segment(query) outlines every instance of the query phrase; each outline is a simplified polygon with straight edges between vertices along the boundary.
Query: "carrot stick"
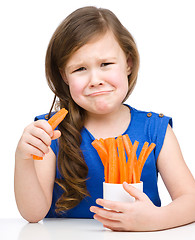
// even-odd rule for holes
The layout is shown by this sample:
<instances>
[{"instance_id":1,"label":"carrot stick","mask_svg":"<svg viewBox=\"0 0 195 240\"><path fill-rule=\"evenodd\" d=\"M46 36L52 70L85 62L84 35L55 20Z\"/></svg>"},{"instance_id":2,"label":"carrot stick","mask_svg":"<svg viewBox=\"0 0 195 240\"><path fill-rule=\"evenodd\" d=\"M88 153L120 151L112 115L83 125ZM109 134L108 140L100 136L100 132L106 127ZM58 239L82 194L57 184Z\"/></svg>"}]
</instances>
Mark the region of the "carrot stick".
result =
<instances>
[{"instance_id":1,"label":"carrot stick","mask_svg":"<svg viewBox=\"0 0 195 240\"><path fill-rule=\"evenodd\" d=\"M104 172L105 182L108 183L109 181L109 162L107 161L104 168Z\"/></svg>"},{"instance_id":2,"label":"carrot stick","mask_svg":"<svg viewBox=\"0 0 195 240\"><path fill-rule=\"evenodd\" d=\"M147 159L154 148L155 148L156 144L152 143L151 143L149 147L147 149L145 153L144 159L141 164L140 169L140 175L141 175L143 167Z\"/></svg>"},{"instance_id":3,"label":"carrot stick","mask_svg":"<svg viewBox=\"0 0 195 240\"><path fill-rule=\"evenodd\" d=\"M145 160L145 155L148 148L149 143L147 142L145 142L140 153L138 160L138 165L139 175L141 179L141 177L142 167L140 167L144 165L143 161L144 163Z\"/></svg>"},{"instance_id":4,"label":"carrot stick","mask_svg":"<svg viewBox=\"0 0 195 240\"><path fill-rule=\"evenodd\" d=\"M126 160L125 152L122 136L119 136L116 140L118 149L119 163L120 179L120 183L124 183L122 182L127 181L127 175Z\"/></svg>"},{"instance_id":5,"label":"carrot stick","mask_svg":"<svg viewBox=\"0 0 195 240\"><path fill-rule=\"evenodd\" d=\"M105 147L105 143L103 138L100 138L99 140Z\"/></svg>"},{"instance_id":6,"label":"carrot stick","mask_svg":"<svg viewBox=\"0 0 195 240\"><path fill-rule=\"evenodd\" d=\"M132 150L132 143L128 135L126 134L122 136L125 149L126 152L128 157L129 157Z\"/></svg>"},{"instance_id":7,"label":"carrot stick","mask_svg":"<svg viewBox=\"0 0 195 240\"><path fill-rule=\"evenodd\" d=\"M107 150L108 150L110 141L110 138L106 138L105 140L104 138L104 143Z\"/></svg>"},{"instance_id":8,"label":"carrot stick","mask_svg":"<svg viewBox=\"0 0 195 240\"><path fill-rule=\"evenodd\" d=\"M139 183L140 181L139 174L138 163L135 157L134 161L133 172L132 183Z\"/></svg>"},{"instance_id":9,"label":"carrot stick","mask_svg":"<svg viewBox=\"0 0 195 240\"><path fill-rule=\"evenodd\" d=\"M107 157L105 159L104 174L105 178L105 182L108 183L109 168L108 157L108 153L105 142L103 138L100 138L99 141L101 142L107 153Z\"/></svg>"},{"instance_id":10,"label":"carrot stick","mask_svg":"<svg viewBox=\"0 0 195 240\"><path fill-rule=\"evenodd\" d=\"M40 156L33 155L33 159L36 160L43 160L43 157L38 157Z\"/></svg>"},{"instance_id":11,"label":"carrot stick","mask_svg":"<svg viewBox=\"0 0 195 240\"><path fill-rule=\"evenodd\" d=\"M106 164L106 169L104 170L105 178L105 182L108 183L109 183L109 171L110 167L109 164L110 166L109 159L109 147L110 139L108 138L104 139L101 139L102 142L104 142L104 145L106 149L108 154L108 158Z\"/></svg>"},{"instance_id":12,"label":"carrot stick","mask_svg":"<svg viewBox=\"0 0 195 240\"><path fill-rule=\"evenodd\" d=\"M118 183L119 179L118 172L119 174L118 157L117 151L117 147L116 143L115 138L108 138L106 142L107 142L108 152L108 156L109 168L108 172L109 170L108 182L111 183Z\"/></svg>"},{"instance_id":13,"label":"carrot stick","mask_svg":"<svg viewBox=\"0 0 195 240\"><path fill-rule=\"evenodd\" d=\"M48 122L51 126L53 130L58 126L63 119L64 119L68 112L65 108L63 108L60 110L49 119ZM44 158L33 155L33 159L36 160L41 160Z\"/></svg>"},{"instance_id":14,"label":"carrot stick","mask_svg":"<svg viewBox=\"0 0 195 240\"><path fill-rule=\"evenodd\" d=\"M131 183L132 181L132 177L134 182L135 180L136 182L137 177L136 174L137 176L137 158L136 153L139 143L138 141L135 141L132 147L132 150L130 156L129 155L127 165L128 179L128 183ZM136 165L135 163L136 160ZM134 169L135 167L136 169Z\"/></svg>"},{"instance_id":15,"label":"carrot stick","mask_svg":"<svg viewBox=\"0 0 195 240\"><path fill-rule=\"evenodd\" d=\"M130 155L127 162L127 181L130 185L132 182L133 170L134 166L134 162L132 157L130 156L132 155Z\"/></svg>"},{"instance_id":16,"label":"carrot stick","mask_svg":"<svg viewBox=\"0 0 195 240\"><path fill-rule=\"evenodd\" d=\"M100 140L95 139L92 143L93 146L96 150L97 151L100 158L102 162L102 163L104 166L105 167L107 159L108 159L108 154L106 149L102 141Z\"/></svg>"},{"instance_id":17,"label":"carrot stick","mask_svg":"<svg viewBox=\"0 0 195 240\"><path fill-rule=\"evenodd\" d=\"M48 121L48 122L51 126L53 130L58 126L65 117L67 115L68 111L64 108L62 108L62 109L52 116Z\"/></svg>"},{"instance_id":18,"label":"carrot stick","mask_svg":"<svg viewBox=\"0 0 195 240\"><path fill-rule=\"evenodd\" d=\"M98 139L100 140L95 139L92 143L92 145L96 150L101 160L104 167L104 172L105 182L108 182L108 153L104 143L104 140L102 139Z\"/></svg>"}]
</instances>

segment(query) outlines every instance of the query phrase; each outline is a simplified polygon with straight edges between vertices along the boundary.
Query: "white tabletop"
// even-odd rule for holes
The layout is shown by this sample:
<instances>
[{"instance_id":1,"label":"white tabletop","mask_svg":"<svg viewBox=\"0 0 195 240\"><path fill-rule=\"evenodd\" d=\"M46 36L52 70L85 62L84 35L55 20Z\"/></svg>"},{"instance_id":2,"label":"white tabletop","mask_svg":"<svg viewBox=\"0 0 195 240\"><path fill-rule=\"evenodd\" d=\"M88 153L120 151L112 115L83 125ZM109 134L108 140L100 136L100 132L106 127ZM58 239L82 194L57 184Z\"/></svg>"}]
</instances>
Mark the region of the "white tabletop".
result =
<instances>
[{"instance_id":1,"label":"white tabletop","mask_svg":"<svg viewBox=\"0 0 195 240\"><path fill-rule=\"evenodd\" d=\"M162 239L167 240L171 239L182 240L195 240L195 223L180 227L168 230L152 232L114 232L104 228L98 221L91 219L49 219L42 221L38 223L28 223L22 219L0 219L0 238L3 240L61 240L65 239L70 240L94 240L98 239L107 240L146 240L157 240L155 239L161 240Z\"/></svg>"}]
</instances>

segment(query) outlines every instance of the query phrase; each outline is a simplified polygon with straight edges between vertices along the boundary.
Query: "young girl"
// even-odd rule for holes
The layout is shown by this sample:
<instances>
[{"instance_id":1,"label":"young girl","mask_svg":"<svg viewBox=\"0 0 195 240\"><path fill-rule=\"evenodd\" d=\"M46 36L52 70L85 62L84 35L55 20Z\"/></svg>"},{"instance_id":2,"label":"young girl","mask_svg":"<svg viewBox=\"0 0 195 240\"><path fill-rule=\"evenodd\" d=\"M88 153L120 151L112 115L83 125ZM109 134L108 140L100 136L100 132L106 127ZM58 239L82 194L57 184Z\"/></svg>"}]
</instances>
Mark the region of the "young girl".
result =
<instances>
[{"instance_id":1,"label":"young girl","mask_svg":"<svg viewBox=\"0 0 195 240\"><path fill-rule=\"evenodd\" d=\"M123 103L132 91L136 83L139 64L139 57L135 42L130 34L111 11L92 7L84 7L70 14L59 26L51 38L46 55L46 75L50 88L58 98L59 102L54 101L57 109L65 107L69 113L59 126L57 130L53 131L47 121L53 113L36 117L34 122L25 128L16 150L15 177L15 195L18 208L22 216L30 222L37 222L46 217L52 217L95 218L108 228L119 231L150 231L170 228L193 222L195 218L195 181L184 161L176 138L172 130L172 119L161 114L150 112L139 111ZM144 193L131 187L124 181L123 186L128 193L136 198L135 203L125 203L102 200L102 193L104 176L102 163L96 151L91 144L94 139L116 137L123 134L128 134L132 142L136 140L140 142L137 154L141 151L141 147L145 141L155 143L156 147L147 160L143 170L141 179L144 185ZM173 201L169 205L162 207L158 193L157 182L158 171L160 173ZM43 157L43 161L33 160L32 155ZM107 210L101 207L112 209Z\"/></svg>"}]
</instances>

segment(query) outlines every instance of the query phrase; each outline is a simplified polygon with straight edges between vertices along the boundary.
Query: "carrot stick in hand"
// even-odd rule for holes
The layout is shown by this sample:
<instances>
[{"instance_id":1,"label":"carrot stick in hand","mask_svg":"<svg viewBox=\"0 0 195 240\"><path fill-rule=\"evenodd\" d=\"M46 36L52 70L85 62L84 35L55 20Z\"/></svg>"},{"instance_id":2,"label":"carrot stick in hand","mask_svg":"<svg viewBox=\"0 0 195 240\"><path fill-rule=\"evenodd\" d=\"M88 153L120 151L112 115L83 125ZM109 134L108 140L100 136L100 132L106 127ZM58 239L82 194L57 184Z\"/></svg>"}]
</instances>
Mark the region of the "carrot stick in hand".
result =
<instances>
[{"instance_id":1,"label":"carrot stick in hand","mask_svg":"<svg viewBox=\"0 0 195 240\"><path fill-rule=\"evenodd\" d=\"M60 110L49 119L48 122L52 128L53 130L60 124L67 114L69 112L64 108L63 108ZM40 157L33 155L33 159L36 160L42 160L43 158L44 157Z\"/></svg>"},{"instance_id":2,"label":"carrot stick in hand","mask_svg":"<svg viewBox=\"0 0 195 240\"><path fill-rule=\"evenodd\" d=\"M51 126L53 130L60 124L67 114L69 112L64 108L63 108L60 110L51 117L48 121L48 122Z\"/></svg>"}]
</instances>

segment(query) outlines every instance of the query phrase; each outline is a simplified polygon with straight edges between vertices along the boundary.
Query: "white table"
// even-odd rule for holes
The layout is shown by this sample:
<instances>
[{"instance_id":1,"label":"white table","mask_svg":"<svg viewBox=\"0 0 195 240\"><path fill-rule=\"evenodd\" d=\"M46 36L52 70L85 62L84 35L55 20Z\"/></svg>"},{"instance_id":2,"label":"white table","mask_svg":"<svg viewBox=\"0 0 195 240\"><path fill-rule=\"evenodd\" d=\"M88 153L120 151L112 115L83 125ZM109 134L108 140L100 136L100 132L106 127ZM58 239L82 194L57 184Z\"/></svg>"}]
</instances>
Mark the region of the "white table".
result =
<instances>
[{"instance_id":1,"label":"white table","mask_svg":"<svg viewBox=\"0 0 195 240\"><path fill-rule=\"evenodd\" d=\"M38 223L28 223L22 219L0 219L0 239L3 240L66 240L64 239L71 240L111 240L162 240L160 239L167 240L172 239L179 240L195 240L195 223L180 227L168 230L152 232L114 232L104 228L98 221L91 219L49 219L42 221Z\"/></svg>"}]
</instances>

